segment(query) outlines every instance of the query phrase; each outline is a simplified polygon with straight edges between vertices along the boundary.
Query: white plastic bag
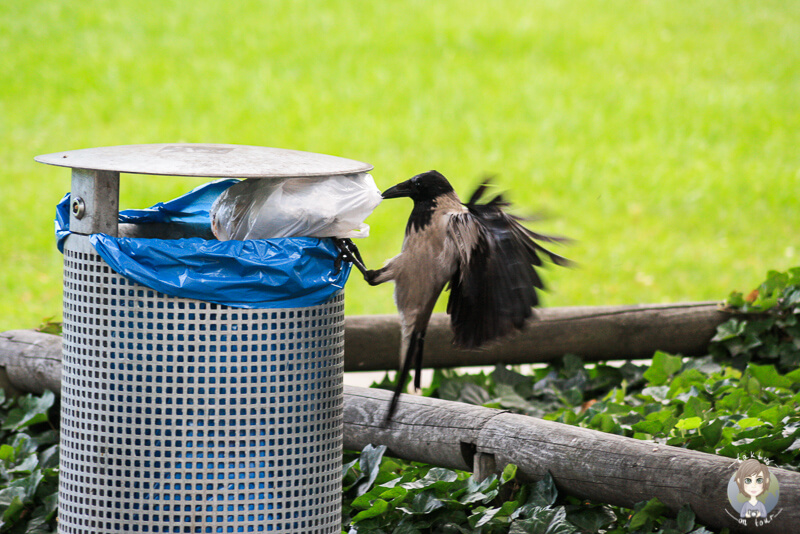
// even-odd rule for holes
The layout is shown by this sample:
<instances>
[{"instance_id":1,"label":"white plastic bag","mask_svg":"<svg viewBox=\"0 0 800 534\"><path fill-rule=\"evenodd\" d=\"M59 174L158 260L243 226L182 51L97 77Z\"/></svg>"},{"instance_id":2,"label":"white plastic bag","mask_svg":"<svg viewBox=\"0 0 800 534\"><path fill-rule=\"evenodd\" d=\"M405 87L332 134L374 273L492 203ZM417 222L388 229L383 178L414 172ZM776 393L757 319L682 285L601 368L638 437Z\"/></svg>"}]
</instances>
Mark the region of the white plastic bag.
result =
<instances>
[{"instance_id":1,"label":"white plastic bag","mask_svg":"<svg viewBox=\"0 0 800 534\"><path fill-rule=\"evenodd\" d=\"M242 180L224 191L212 206L210 214L213 234L220 240L240 240L288 237L330 237L349 238L368 237L370 227L363 222L383 199L370 174L362 174L306 178L271 179L267 178Z\"/></svg>"}]
</instances>

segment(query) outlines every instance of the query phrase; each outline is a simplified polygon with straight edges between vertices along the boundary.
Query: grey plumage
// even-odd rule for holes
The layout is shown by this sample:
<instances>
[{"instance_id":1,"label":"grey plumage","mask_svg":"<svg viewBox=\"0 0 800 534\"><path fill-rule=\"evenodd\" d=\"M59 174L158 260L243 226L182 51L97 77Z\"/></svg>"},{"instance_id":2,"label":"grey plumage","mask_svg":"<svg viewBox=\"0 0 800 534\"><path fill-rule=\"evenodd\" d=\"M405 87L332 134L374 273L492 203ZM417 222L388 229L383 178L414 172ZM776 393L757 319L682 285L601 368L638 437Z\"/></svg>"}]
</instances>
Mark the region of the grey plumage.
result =
<instances>
[{"instance_id":1,"label":"grey plumage","mask_svg":"<svg viewBox=\"0 0 800 534\"><path fill-rule=\"evenodd\" d=\"M535 233L524 227L518 218L503 211L509 204L499 195L482 204L487 185L480 186L467 203L463 204L445 177L435 170L416 176L385 191L383 198L410 197L415 203L407 224L401 252L378 270L367 270L353 252L352 243L344 246L346 255L362 272L371 286L394 280L396 304L401 318L400 372L396 389L386 419L393 415L398 398L413 365L415 369L415 387L419 389L424 337L433 308L443 289L449 284L450 295L447 307L454 333L454 343L461 348L477 348L523 327L538 302L537 289L543 289L544 285L535 268L542 265L542 255L557 265L568 265L569 261L541 246L537 241L556 242L564 240Z\"/></svg>"}]
</instances>

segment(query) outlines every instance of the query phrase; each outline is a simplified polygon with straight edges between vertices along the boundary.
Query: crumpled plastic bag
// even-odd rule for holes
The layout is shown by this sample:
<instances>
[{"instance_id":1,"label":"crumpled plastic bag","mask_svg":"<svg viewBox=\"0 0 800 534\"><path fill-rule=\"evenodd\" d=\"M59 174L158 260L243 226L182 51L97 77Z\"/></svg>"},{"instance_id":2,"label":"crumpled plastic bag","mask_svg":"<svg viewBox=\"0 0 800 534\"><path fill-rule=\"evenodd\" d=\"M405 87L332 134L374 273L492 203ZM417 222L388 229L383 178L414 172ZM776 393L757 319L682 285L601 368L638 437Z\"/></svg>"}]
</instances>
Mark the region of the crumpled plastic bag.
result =
<instances>
[{"instance_id":1,"label":"crumpled plastic bag","mask_svg":"<svg viewBox=\"0 0 800 534\"><path fill-rule=\"evenodd\" d=\"M350 262L344 262L337 268L338 249L332 239L308 237L280 238L267 240L221 241L196 238L168 239L113 237L103 234L92 234L90 240L96 251L114 271L131 280L167 295L194 299L247 309L305 307L323 304L344 287L351 269ZM119 221L144 225L150 223L167 223L197 225L207 232L210 208L219 195L238 181L229 179L205 184L178 198L141 210L127 210L120 212ZM69 193L57 204L55 226L58 248L63 252L65 243L71 234L69 226L71 205Z\"/></svg>"},{"instance_id":2,"label":"crumpled plastic bag","mask_svg":"<svg viewBox=\"0 0 800 534\"><path fill-rule=\"evenodd\" d=\"M368 237L370 228L364 221L383 199L370 174L363 173L355 175L277 179L264 178L243 180L226 189L214 203L210 212L212 231L219 240L235 240L268 239L283 237L326 237L353 238Z\"/></svg>"}]
</instances>

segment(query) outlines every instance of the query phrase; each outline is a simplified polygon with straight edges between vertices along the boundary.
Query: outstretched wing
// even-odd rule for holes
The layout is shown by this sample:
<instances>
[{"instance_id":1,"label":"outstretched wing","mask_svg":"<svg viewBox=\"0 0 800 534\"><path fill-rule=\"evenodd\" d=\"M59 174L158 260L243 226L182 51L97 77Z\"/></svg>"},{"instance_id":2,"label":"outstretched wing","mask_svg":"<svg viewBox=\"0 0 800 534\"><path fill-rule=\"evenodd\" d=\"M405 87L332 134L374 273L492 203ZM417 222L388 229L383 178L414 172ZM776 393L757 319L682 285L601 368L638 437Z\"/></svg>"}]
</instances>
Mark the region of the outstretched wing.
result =
<instances>
[{"instance_id":1,"label":"outstretched wing","mask_svg":"<svg viewBox=\"0 0 800 534\"><path fill-rule=\"evenodd\" d=\"M487 188L485 183L479 187L466 205L467 211L452 215L448 234L458 252L458 269L450 281L450 295L447 308L455 335L453 343L462 348L475 348L522 328L528 318L532 316L532 308L538 304L537 290L545 286L535 268L542 265L544 256L557 265L569 265L569 260L544 248L536 241L559 242L565 239L535 233L524 227L518 218L503 211L508 205L499 194L487 203L479 203Z\"/></svg>"}]
</instances>

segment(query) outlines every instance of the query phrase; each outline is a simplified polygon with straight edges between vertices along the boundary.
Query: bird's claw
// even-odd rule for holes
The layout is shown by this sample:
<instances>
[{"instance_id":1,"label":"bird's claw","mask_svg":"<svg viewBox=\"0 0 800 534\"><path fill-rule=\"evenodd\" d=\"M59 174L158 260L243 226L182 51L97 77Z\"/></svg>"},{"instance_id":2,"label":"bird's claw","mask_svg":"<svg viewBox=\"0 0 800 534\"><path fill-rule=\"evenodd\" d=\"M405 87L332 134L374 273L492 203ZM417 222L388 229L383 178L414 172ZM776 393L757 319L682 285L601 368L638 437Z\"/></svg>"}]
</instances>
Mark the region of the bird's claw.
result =
<instances>
[{"instance_id":1,"label":"bird's claw","mask_svg":"<svg viewBox=\"0 0 800 534\"><path fill-rule=\"evenodd\" d=\"M339 254L334 261L334 271L338 274L341 269L343 260L344 261L350 262L364 274L366 274L367 270L364 264L358 249L351 239L347 238L336 238L334 241L336 246L339 251Z\"/></svg>"}]
</instances>

